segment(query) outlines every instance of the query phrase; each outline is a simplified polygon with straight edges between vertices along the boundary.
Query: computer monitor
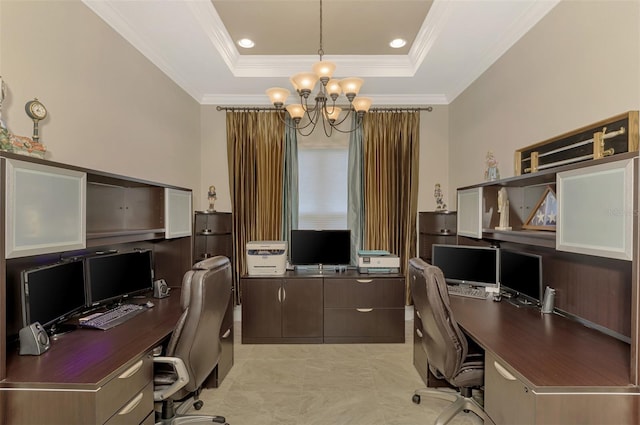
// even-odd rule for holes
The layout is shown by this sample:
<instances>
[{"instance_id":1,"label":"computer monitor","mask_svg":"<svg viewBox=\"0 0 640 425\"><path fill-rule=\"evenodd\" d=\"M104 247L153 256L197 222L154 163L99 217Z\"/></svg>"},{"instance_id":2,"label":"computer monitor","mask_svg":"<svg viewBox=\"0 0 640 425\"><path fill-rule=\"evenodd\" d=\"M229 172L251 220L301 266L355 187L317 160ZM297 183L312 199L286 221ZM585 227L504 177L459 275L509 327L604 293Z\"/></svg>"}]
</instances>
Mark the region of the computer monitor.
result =
<instances>
[{"instance_id":1,"label":"computer monitor","mask_svg":"<svg viewBox=\"0 0 640 425\"><path fill-rule=\"evenodd\" d=\"M442 270L446 281L451 284L465 284L475 286L499 286L499 260L498 249L489 247L460 245L434 244L432 247L432 264L438 267Z\"/></svg>"},{"instance_id":2,"label":"computer monitor","mask_svg":"<svg viewBox=\"0 0 640 425\"><path fill-rule=\"evenodd\" d=\"M514 297L520 302L524 304L540 304L542 300L542 256L524 252L500 249L500 275L501 289Z\"/></svg>"},{"instance_id":3,"label":"computer monitor","mask_svg":"<svg viewBox=\"0 0 640 425\"><path fill-rule=\"evenodd\" d=\"M27 326L37 321L50 333L58 333L57 329L61 328L60 324L66 320L73 314L86 307L84 262L80 260L72 260L24 270L21 273L22 326Z\"/></svg>"},{"instance_id":4,"label":"computer monitor","mask_svg":"<svg viewBox=\"0 0 640 425\"><path fill-rule=\"evenodd\" d=\"M116 302L136 294L153 290L153 273L152 252L148 250L135 250L137 251L110 253L86 258L87 278L87 289L88 301L91 306Z\"/></svg>"},{"instance_id":5,"label":"computer monitor","mask_svg":"<svg viewBox=\"0 0 640 425\"><path fill-rule=\"evenodd\" d=\"M315 230L295 229L291 230L290 249L290 264L295 265L349 265L351 262L351 235L350 230Z\"/></svg>"}]
</instances>

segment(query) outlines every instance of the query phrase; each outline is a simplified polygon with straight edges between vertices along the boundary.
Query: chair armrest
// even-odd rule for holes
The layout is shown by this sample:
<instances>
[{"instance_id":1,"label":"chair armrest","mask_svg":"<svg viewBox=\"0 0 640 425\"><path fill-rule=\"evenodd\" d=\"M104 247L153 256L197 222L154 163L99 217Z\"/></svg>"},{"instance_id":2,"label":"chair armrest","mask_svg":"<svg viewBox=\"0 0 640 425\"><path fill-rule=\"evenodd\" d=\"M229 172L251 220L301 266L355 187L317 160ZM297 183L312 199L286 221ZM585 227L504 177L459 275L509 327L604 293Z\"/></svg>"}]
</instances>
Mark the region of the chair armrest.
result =
<instances>
[{"instance_id":1,"label":"chair armrest","mask_svg":"<svg viewBox=\"0 0 640 425\"><path fill-rule=\"evenodd\" d=\"M189 376L185 365L182 359L175 357L158 356L153 358L154 363L170 364L178 376L175 381L170 385L160 390L154 390L154 401L163 401L185 386L189 381Z\"/></svg>"}]
</instances>

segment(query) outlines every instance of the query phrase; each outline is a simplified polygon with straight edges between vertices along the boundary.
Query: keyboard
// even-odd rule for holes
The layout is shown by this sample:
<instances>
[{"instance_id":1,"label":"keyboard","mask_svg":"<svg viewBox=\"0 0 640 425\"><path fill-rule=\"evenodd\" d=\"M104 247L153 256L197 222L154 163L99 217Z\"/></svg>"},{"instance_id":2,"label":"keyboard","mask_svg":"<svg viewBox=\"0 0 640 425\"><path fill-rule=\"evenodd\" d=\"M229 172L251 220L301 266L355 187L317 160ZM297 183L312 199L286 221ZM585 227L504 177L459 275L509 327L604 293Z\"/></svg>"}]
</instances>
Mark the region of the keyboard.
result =
<instances>
[{"instance_id":1,"label":"keyboard","mask_svg":"<svg viewBox=\"0 0 640 425\"><path fill-rule=\"evenodd\" d=\"M482 288L477 288L466 285L448 285L448 293L451 295L461 296L464 297L482 299L487 299L488 293Z\"/></svg>"},{"instance_id":2,"label":"keyboard","mask_svg":"<svg viewBox=\"0 0 640 425\"><path fill-rule=\"evenodd\" d=\"M145 306L134 304L123 304L111 309L100 315L80 323L80 327L85 327L103 330L109 329L125 322L146 310Z\"/></svg>"}]
</instances>

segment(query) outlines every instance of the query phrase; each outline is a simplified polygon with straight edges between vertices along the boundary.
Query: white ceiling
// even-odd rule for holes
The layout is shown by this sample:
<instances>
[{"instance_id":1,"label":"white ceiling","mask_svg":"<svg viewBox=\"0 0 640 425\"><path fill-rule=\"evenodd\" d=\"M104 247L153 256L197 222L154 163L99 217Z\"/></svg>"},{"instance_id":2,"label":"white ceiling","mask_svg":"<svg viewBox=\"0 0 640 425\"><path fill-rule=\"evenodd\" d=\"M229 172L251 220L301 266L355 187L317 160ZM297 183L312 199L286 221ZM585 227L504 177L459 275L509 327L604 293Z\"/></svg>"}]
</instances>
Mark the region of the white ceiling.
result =
<instances>
[{"instance_id":1,"label":"white ceiling","mask_svg":"<svg viewBox=\"0 0 640 425\"><path fill-rule=\"evenodd\" d=\"M359 94L373 98L374 105L423 105L448 104L466 88L560 1L553 0L323 0L323 58L337 63L335 77L359 76L366 80ZM85 4L201 104L224 105L269 105L265 90L273 86L290 88L289 76L302 71L310 71L312 64L318 60L319 36L319 0L82 0ZM240 51L236 44L237 38L252 37L258 46L252 51ZM398 35L410 41L403 50L394 51L386 45Z\"/></svg>"}]
</instances>

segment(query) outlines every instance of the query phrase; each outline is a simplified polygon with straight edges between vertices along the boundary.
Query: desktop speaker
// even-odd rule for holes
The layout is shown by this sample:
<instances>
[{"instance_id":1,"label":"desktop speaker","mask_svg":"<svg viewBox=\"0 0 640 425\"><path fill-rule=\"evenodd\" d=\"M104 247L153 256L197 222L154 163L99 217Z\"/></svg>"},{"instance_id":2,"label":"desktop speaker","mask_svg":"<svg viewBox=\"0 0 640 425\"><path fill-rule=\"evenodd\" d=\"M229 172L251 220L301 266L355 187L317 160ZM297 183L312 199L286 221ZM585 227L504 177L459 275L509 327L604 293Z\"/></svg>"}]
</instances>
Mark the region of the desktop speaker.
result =
<instances>
[{"instance_id":1,"label":"desktop speaker","mask_svg":"<svg viewBox=\"0 0 640 425\"><path fill-rule=\"evenodd\" d=\"M164 279L159 279L155 281L154 282L154 297L157 298L164 298L169 296L169 288Z\"/></svg>"},{"instance_id":2,"label":"desktop speaker","mask_svg":"<svg viewBox=\"0 0 640 425\"><path fill-rule=\"evenodd\" d=\"M34 323L21 329L19 332L19 340L20 346L19 355L39 355L47 351L50 347L50 339L46 332L42 327L39 322L34 322Z\"/></svg>"}]
</instances>

